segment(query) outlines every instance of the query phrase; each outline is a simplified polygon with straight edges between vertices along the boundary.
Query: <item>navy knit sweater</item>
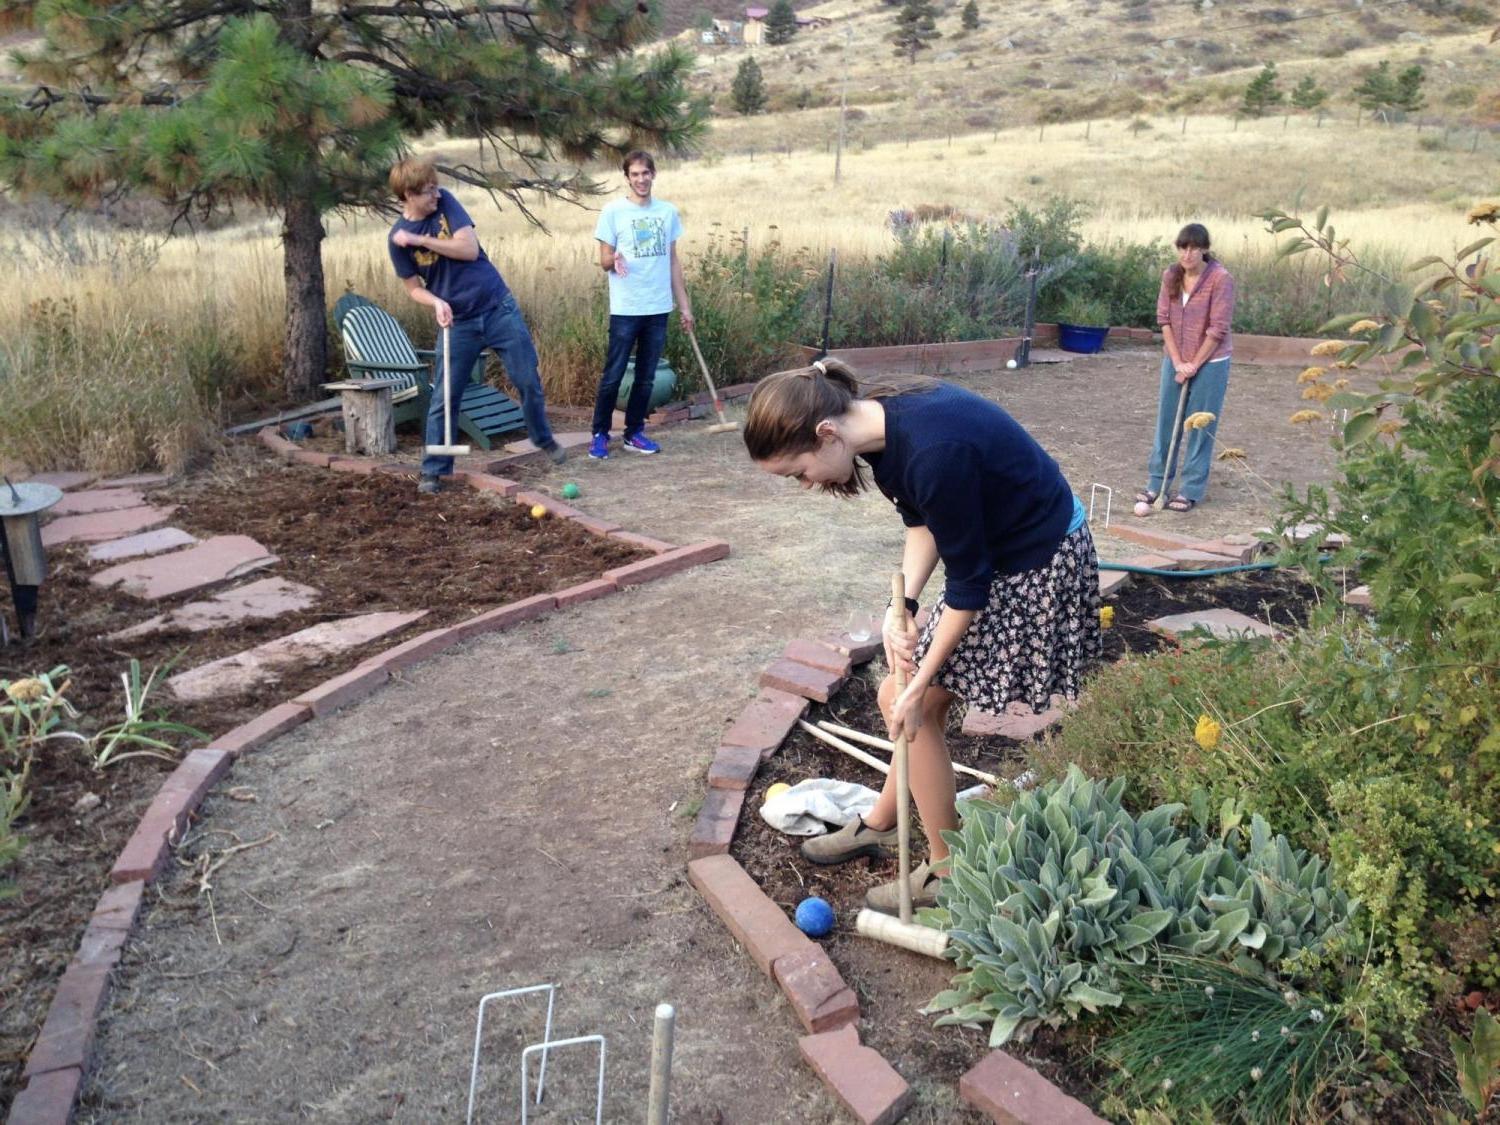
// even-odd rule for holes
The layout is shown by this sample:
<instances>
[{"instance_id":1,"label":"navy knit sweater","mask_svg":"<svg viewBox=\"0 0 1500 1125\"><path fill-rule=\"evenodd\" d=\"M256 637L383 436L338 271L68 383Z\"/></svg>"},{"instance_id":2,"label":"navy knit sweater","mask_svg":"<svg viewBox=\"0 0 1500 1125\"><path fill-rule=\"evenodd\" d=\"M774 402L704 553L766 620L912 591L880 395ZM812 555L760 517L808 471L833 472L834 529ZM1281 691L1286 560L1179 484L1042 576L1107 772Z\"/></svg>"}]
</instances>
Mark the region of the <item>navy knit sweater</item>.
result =
<instances>
[{"instance_id":1,"label":"navy knit sweater","mask_svg":"<svg viewBox=\"0 0 1500 1125\"><path fill-rule=\"evenodd\" d=\"M1073 495L1054 459L1000 406L976 394L948 384L937 384L931 389L879 399L885 411L885 446L883 452L864 454L880 491L894 502L907 527L926 527L932 534L946 571L945 602L955 609L981 609L987 605L989 588L996 574L1018 574L1048 563L1065 535L1073 513Z\"/></svg>"}]
</instances>

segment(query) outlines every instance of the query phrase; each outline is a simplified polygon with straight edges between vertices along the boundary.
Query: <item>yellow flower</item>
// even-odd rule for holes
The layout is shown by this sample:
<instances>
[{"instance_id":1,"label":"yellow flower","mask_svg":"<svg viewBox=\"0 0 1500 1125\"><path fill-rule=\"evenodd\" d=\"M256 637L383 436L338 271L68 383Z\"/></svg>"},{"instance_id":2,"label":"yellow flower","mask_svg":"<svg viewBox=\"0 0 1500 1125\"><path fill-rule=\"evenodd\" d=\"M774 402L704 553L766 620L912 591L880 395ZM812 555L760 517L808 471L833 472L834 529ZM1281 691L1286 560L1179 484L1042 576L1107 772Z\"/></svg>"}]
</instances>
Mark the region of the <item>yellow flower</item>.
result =
<instances>
[{"instance_id":1,"label":"yellow flower","mask_svg":"<svg viewBox=\"0 0 1500 1125\"><path fill-rule=\"evenodd\" d=\"M1301 397L1308 400L1315 400L1319 402L1325 402L1337 392L1331 387L1321 384L1315 384L1305 388Z\"/></svg>"},{"instance_id":2,"label":"yellow flower","mask_svg":"<svg viewBox=\"0 0 1500 1125\"><path fill-rule=\"evenodd\" d=\"M1188 416L1184 422L1184 428L1188 430L1201 430L1212 424L1217 417L1213 412L1199 411Z\"/></svg>"},{"instance_id":3,"label":"yellow flower","mask_svg":"<svg viewBox=\"0 0 1500 1125\"><path fill-rule=\"evenodd\" d=\"M1106 629L1111 628L1114 620L1115 610L1113 606L1103 606L1099 611L1099 616L1101 628Z\"/></svg>"},{"instance_id":4,"label":"yellow flower","mask_svg":"<svg viewBox=\"0 0 1500 1125\"><path fill-rule=\"evenodd\" d=\"M1310 366L1301 372L1297 379L1297 384L1301 385L1316 381L1326 374L1326 369L1320 366Z\"/></svg>"},{"instance_id":5,"label":"yellow flower","mask_svg":"<svg viewBox=\"0 0 1500 1125\"><path fill-rule=\"evenodd\" d=\"M1218 743L1221 733L1221 725L1205 713L1198 717L1194 732L1194 737L1199 746L1205 750L1212 750Z\"/></svg>"},{"instance_id":6,"label":"yellow flower","mask_svg":"<svg viewBox=\"0 0 1500 1125\"><path fill-rule=\"evenodd\" d=\"M1321 342L1313 347L1309 353L1314 356L1327 356L1338 355L1347 345L1344 341L1327 340Z\"/></svg>"},{"instance_id":7,"label":"yellow flower","mask_svg":"<svg viewBox=\"0 0 1500 1125\"><path fill-rule=\"evenodd\" d=\"M1482 222L1493 223L1500 219L1500 200L1488 200L1476 204L1467 212L1467 221L1471 224L1477 224Z\"/></svg>"},{"instance_id":8,"label":"yellow flower","mask_svg":"<svg viewBox=\"0 0 1500 1125\"><path fill-rule=\"evenodd\" d=\"M1402 428L1403 424L1401 420L1397 419L1380 422L1377 427L1377 431L1388 436L1396 433Z\"/></svg>"},{"instance_id":9,"label":"yellow flower","mask_svg":"<svg viewBox=\"0 0 1500 1125\"><path fill-rule=\"evenodd\" d=\"M1350 386L1350 380L1346 378L1338 378L1333 385L1336 390L1343 390Z\"/></svg>"},{"instance_id":10,"label":"yellow flower","mask_svg":"<svg viewBox=\"0 0 1500 1125\"><path fill-rule=\"evenodd\" d=\"M1382 327L1379 322L1369 319L1362 319L1351 326L1349 330L1352 334L1359 334L1377 331Z\"/></svg>"},{"instance_id":11,"label":"yellow flower","mask_svg":"<svg viewBox=\"0 0 1500 1125\"><path fill-rule=\"evenodd\" d=\"M7 684L5 688L6 695L14 702L22 703L34 701L43 697L46 692L45 686L39 679L29 678Z\"/></svg>"},{"instance_id":12,"label":"yellow flower","mask_svg":"<svg viewBox=\"0 0 1500 1125\"><path fill-rule=\"evenodd\" d=\"M1241 460L1246 459L1247 455L1244 449L1236 447L1227 447L1217 453L1216 459L1221 460Z\"/></svg>"}]
</instances>

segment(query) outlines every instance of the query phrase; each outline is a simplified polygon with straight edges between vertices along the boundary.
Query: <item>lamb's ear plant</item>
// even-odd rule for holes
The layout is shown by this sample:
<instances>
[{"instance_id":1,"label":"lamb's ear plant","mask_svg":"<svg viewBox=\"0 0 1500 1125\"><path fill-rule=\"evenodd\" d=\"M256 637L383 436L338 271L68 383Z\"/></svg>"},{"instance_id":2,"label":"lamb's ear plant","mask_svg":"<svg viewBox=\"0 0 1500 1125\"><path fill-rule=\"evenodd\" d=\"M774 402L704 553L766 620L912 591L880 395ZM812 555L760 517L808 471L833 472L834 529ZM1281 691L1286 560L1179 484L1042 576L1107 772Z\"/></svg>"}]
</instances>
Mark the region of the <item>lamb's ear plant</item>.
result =
<instances>
[{"instance_id":1,"label":"lamb's ear plant","mask_svg":"<svg viewBox=\"0 0 1500 1125\"><path fill-rule=\"evenodd\" d=\"M1217 837L1177 826L1182 804L1165 804L1135 817L1121 805L1126 781L1095 782L1073 767L1066 777L1015 797L1008 806L982 800L968 805L961 830L944 834L951 847L950 877L943 880L933 921L947 930L960 972L925 1010L943 1013L938 1024L991 1025L991 1045L1026 1036L1040 1023L1054 1025L1119 1004L1118 970L1147 964L1161 947L1268 968L1300 950L1316 951L1345 929L1357 905L1333 887L1323 861L1294 850L1258 816L1252 818L1248 852L1242 855L1233 841L1242 812L1231 802L1222 809Z\"/></svg>"},{"instance_id":2,"label":"lamb's ear plant","mask_svg":"<svg viewBox=\"0 0 1500 1125\"><path fill-rule=\"evenodd\" d=\"M1461 1091L1480 1119L1484 1118L1491 1103L1500 1093L1500 1023L1482 1006L1476 1011L1471 1038L1467 1040L1455 1033L1449 1033L1449 1040L1454 1059Z\"/></svg>"}]
</instances>

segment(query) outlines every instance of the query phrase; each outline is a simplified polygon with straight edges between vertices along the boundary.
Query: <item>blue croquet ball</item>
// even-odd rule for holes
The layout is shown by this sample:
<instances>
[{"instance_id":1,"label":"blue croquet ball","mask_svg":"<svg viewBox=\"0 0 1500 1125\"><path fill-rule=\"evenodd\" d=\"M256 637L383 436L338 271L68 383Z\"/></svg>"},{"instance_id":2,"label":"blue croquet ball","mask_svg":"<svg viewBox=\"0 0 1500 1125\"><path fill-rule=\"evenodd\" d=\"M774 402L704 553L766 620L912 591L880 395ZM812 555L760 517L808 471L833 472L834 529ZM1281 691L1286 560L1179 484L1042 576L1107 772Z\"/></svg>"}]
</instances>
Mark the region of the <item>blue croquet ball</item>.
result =
<instances>
[{"instance_id":1,"label":"blue croquet ball","mask_svg":"<svg viewBox=\"0 0 1500 1125\"><path fill-rule=\"evenodd\" d=\"M564 484L561 490L561 494L564 499L575 499L579 497L581 493L579 486L575 483L569 482Z\"/></svg>"},{"instance_id":2,"label":"blue croquet ball","mask_svg":"<svg viewBox=\"0 0 1500 1125\"><path fill-rule=\"evenodd\" d=\"M290 423L286 427L286 434L288 438L295 441L309 439L313 434L313 429L311 423L303 421Z\"/></svg>"},{"instance_id":3,"label":"blue croquet ball","mask_svg":"<svg viewBox=\"0 0 1500 1125\"><path fill-rule=\"evenodd\" d=\"M835 920L834 911L828 902L820 897L810 897L803 900L797 907L795 913L795 923L802 932L811 937L818 938L826 935L833 929Z\"/></svg>"}]
</instances>

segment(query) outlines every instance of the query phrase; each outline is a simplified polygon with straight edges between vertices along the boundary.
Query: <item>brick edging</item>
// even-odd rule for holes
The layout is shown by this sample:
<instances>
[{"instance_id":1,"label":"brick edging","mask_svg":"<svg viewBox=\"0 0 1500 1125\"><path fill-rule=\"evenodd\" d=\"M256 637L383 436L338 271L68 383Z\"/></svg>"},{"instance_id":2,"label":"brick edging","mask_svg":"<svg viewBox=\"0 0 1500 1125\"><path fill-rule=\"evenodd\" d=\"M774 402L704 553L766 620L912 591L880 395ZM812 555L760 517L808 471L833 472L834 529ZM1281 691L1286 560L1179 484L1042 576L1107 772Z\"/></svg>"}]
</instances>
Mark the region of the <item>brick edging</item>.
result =
<instances>
[{"instance_id":1,"label":"brick edging","mask_svg":"<svg viewBox=\"0 0 1500 1125\"><path fill-rule=\"evenodd\" d=\"M825 702L855 667L871 660L881 648L881 641L856 642L846 635L792 640L759 676L760 690L725 732L709 770L704 800L689 839L688 880L762 972L777 982L806 1034L798 1038L799 1053L845 1108L864 1125L888 1125L900 1119L915 1101L910 1085L883 1055L860 1041L858 1000L820 945L803 934L728 852L748 789L761 763L775 754L814 699ZM959 1099L999 1121L1031 1125L1104 1125L1091 1111L1021 1060L1002 1051L992 1051L959 1079Z\"/></svg>"},{"instance_id":2,"label":"brick edging","mask_svg":"<svg viewBox=\"0 0 1500 1125\"><path fill-rule=\"evenodd\" d=\"M653 551L653 557L619 567L565 589L514 601L402 642L264 712L187 754L163 783L119 853L75 955L65 969L28 1057L7 1120L8 1125L67 1125L89 1067L98 1018L108 994L111 972L117 965L140 910L145 888L164 867L206 794L231 770L234 760L299 725L372 693L399 671L476 636L502 631L554 611L728 557L731 545L718 539L678 545L626 531L545 496L521 491L517 483L488 473L465 470L461 477L471 488L498 493L526 506L542 502L552 518L570 519L590 532ZM302 450L268 426L258 436L288 462L314 464L337 471L406 472L406 466Z\"/></svg>"}]
</instances>

